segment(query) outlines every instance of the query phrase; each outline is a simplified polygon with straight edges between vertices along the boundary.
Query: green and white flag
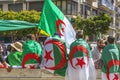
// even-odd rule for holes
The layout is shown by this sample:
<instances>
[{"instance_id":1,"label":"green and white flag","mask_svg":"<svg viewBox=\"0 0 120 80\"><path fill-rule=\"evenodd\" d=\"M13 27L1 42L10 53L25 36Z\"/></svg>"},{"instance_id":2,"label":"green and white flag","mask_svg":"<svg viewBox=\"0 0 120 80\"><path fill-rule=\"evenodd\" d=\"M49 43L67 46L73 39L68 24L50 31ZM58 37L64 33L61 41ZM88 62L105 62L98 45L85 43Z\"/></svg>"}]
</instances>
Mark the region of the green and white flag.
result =
<instances>
[{"instance_id":1,"label":"green and white flag","mask_svg":"<svg viewBox=\"0 0 120 80\"><path fill-rule=\"evenodd\" d=\"M72 26L68 20L55 4L51 1L53 0L44 0L44 4L43 8L42 13L38 27L39 28L41 33L47 35L47 36L51 36L56 32L57 32L62 36L60 37L66 41L66 43L68 49L70 45L75 39L76 34Z\"/></svg>"},{"instance_id":2,"label":"green and white flag","mask_svg":"<svg viewBox=\"0 0 120 80\"><path fill-rule=\"evenodd\" d=\"M79 39L77 40L71 44L70 49L69 58L66 76L66 80L96 80L96 75L95 68L91 53L90 49L87 43L82 39Z\"/></svg>"},{"instance_id":3,"label":"green and white flag","mask_svg":"<svg viewBox=\"0 0 120 80\"><path fill-rule=\"evenodd\" d=\"M119 67L120 65L119 58L120 54L119 56L119 51L116 45L114 44L109 44L103 49L102 56L102 80L119 80Z\"/></svg>"},{"instance_id":4,"label":"green and white flag","mask_svg":"<svg viewBox=\"0 0 120 80\"><path fill-rule=\"evenodd\" d=\"M66 59L67 55L65 42L60 39L56 37L52 38L50 37L49 39L48 37L44 44L44 48L42 56L43 57L42 60L41 65L41 69L45 69L51 72L51 73L58 74L62 76L65 76L65 74L67 66L67 60Z\"/></svg>"}]
</instances>

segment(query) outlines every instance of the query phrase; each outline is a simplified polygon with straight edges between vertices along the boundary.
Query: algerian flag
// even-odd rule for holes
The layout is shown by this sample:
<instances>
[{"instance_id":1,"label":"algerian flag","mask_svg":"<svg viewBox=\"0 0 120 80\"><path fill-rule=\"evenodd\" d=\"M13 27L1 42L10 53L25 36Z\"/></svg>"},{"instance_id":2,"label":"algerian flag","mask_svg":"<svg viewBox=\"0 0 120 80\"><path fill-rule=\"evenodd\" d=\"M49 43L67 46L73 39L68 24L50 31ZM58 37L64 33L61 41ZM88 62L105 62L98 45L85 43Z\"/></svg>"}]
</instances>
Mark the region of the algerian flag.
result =
<instances>
[{"instance_id":1,"label":"algerian flag","mask_svg":"<svg viewBox=\"0 0 120 80\"><path fill-rule=\"evenodd\" d=\"M65 16L64 15L56 6L51 0L44 0L44 4L43 8L42 13L39 24L38 26L41 31L41 33L47 35L47 36L51 36L56 32L58 32L61 36L66 42L66 43L68 49L70 45L75 39L75 35L76 35L74 30L72 26Z\"/></svg>"},{"instance_id":2,"label":"algerian flag","mask_svg":"<svg viewBox=\"0 0 120 80\"><path fill-rule=\"evenodd\" d=\"M102 56L102 80L119 80L119 69L120 63L119 58L120 54L119 56L119 51L116 45L114 44L110 44L108 45L103 49Z\"/></svg>"},{"instance_id":3,"label":"algerian flag","mask_svg":"<svg viewBox=\"0 0 120 80\"><path fill-rule=\"evenodd\" d=\"M90 49L87 43L82 39L79 39L77 40L71 44L70 49L69 59L68 63L68 67L66 73L67 71L66 76L66 80L96 80L96 74L94 65L90 50Z\"/></svg>"},{"instance_id":4,"label":"algerian flag","mask_svg":"<svg viewBox=\"0 0 120 80\"><path fill-rule=\"evenodd\" d=\"M53 39L50 37L49 39L48 37L44 44L44 48L42 56L43 58L41 64L41 69L45 69L51 72L51 73L58 74L62 76L66 76L65 75L67 64L67 60L66 59L67 55L66 57L67 52L66 51L66 47L65 42L64 42L61 40L57 39Z\"/></svg>"}]
</instances>

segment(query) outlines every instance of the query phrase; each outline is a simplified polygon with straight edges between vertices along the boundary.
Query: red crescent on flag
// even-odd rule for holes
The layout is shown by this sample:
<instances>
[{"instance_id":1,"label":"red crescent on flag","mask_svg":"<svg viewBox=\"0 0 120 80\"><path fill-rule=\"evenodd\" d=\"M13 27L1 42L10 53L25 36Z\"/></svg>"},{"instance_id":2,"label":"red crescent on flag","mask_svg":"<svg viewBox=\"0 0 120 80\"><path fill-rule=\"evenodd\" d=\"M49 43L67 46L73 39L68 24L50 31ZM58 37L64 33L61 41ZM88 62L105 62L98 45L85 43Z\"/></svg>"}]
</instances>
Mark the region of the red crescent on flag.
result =
<instances>
[{"instance_id":1,"label":"red crescent on flag","mask_svg":"<svg viewBox=\"0 0 120 80\"><path fill-rule=\"evenodd\" d=\"M65 25L63 26L66 26L64 22L61 20L57 20L56 23L58 33L62 36L63 36L63 35L60 30L60 25L61 23ZM64 32L64 28L62 28L62 32Z\"/></svg>"},{"instance_id":2,"label":"red crescent on flag","mask_svg":"<svg viewBox=\"0 0 120 80\"><path fill-rule=\"evenodd\" d=\"M86 56L88 61L89 59L89 57L87 48L83 47L85 46L78 45L76 46L74 46L70 52L70 60L71 66L75 69L76 69L73 65L73 64L72 60L75 53L75 52L80 51L82 51Z\"/></svg>"},{"instance_id":3,"label":"red crescent on flag","mask_svg":"<svg viewBox=\"0 0 120 80\"><path fill-rule=\"evenodd\" d=\"M50 40L48 41L43 45L52 44L54 44L58 46L60 50L60 52L62 56L62 57L59 63L55 66L49 67L45 66L46 69L56 70L62 68L63 68L67 61L66 58L65 54L66 55L65 51L66 53L64 46L65 45L61 42L57 40Z\"/></svg>"},{"instance_id":4,"label":"red crescent on flag","mask_svg":"<svg viewBox=\"0 0 120 80\"><path fill-rule=\"evenodd\" d=\"M120 67L120 61L118 60L112 60L108 62L106 75L108 80L110 80L109 73L110 68L115 65L119 65Z\"/></svg>"},{"instance_id":5,"label":"red crescent on flag","mask_svg":"<svg viewBox=\"0 0 120 80\"><path fill-rule=\"evenodd\" d=\"M40 58L37 54L33 53L29 53L25 55L22 61L22 68L25 68L25 64L28 60L33 59L37 60L40 65L41 61Z\"/></svg>"}]
</instances>

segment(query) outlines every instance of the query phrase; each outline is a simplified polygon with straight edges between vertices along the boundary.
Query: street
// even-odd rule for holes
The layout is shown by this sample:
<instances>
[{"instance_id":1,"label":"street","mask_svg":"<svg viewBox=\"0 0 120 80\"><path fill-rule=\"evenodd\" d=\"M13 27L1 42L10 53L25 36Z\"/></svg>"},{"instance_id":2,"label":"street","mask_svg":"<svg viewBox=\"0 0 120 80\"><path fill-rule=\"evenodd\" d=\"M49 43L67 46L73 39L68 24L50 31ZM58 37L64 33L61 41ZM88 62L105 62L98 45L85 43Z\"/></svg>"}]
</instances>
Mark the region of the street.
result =
<instances>
[{"instance_id":1,"label":"street","mask_svg":"<svg viewBox=\"0 0 120 80\"><path fill-rule=\"evenodd\" d=\"M0 80L65 80L64 77L58 76L59 75L54 75L47 71L38 69L31 70L27 69L14 69L9 73L5 70L4 69L0 69L0 75L1 73L0 78ZM101 80L101 75L99 74L101 74L100 70L97 70L97 79L95 80Z\"/></svg>"}]
</instances>

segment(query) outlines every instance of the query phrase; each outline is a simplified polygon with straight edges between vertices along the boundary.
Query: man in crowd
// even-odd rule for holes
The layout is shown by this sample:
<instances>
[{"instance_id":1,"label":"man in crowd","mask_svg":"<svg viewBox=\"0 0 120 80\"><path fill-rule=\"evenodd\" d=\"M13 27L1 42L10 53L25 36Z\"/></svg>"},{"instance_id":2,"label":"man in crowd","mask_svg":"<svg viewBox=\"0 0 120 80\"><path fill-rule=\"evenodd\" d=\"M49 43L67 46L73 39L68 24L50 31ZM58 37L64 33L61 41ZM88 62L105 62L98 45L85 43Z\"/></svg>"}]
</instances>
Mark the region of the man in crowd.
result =
<instances>
[{"instance_id":1,"label":"man in crowd","mask_svg":"<svg viewBox=\"0 0 120 80\"><path fill-rule=\"evenodd\" d=\"M9 55L8 55L6 60L9 65L12 66L21 66L21 61L22 63L21 59L22 51L22 43L21 43L17 41L18 42L15 42L10 45L11 47L10 51L11 51Z\"/></svg>"},{"instance_id":2,"label":"man in crowd","mask_svg":"<svg viewBox=\"0 0 120 80\"><path fill-rule=\"evenodd\" d=\"M24 62L24 60L27 60L25 59L26 58L30 57L31 59L29 59L26 63L26 64L35 64L35 63L38 63L38 61L35 60L36 58L37 60L41 60L41 55L42 55L42 48L41 45L36 41L36 38L34 34L29 34L27 35L27 41L23 44L23 52L21 56L22 57L22 60ZM36 57L32 55L35 54L36 55ZM29 55L29 54L31 54ZM35 57L33 58L33 57ZM27 56L26 55L27 55ZM38 59L39 58L39 59ZM40 61L39 62L40 62Z\"/></svg>"},{"instance_id":3,"label":"man in crowd","mask_svg":"<svg viewBox=\"0 0 120 80\"><path fill-rule=\"evenodd\" d=\"M97 42L97 46L94 48L93 48L91 52L92 52L93 58L95 65L96 70L97 69L101 69L102 60L101 62L101 60L102 50L105 45L103 39L98 39Z\"/></svg>"},{"instance_id":4,"label":"man in crowd","mask_svg":"<svg viewBox=\"0 0 120 80\"><path fill-rule=\"evenodd\" d=\"M11 72L12 68L13 67L8 66L8 65L5 60L2 54L0 54L0 62L2 63L1 68L6 68L7 72ZM3 66L2 67L2 65L3 65Z\"/></svg>"},{"instance_id":5,"label":"man in crowd","mask_svg":"<svg viewBox=\"0 0 120 80\"><path fill-rule=\"evenodd\" d=\"M107 44L103 50L102 55L102 80L119 80L119 76L118 78L119 75L118 72L119 74L119 58L120 54L119 56L119 51L115 43L115 37L111 36L109 36L107 40L108 42L108 46Z\"/></svg>"},{"instance_id":6,"label":"man in crowd","mask_svg":"<svg viewBox=\"0 0 120 80\"><path fill-rule=\"evenodd\" d=\"M66 76L66 80L96 80L95 68L94 65L91 52L90 49L90 48L87 42L83 40L83 32L79 30L78 29L76 36L77 39L71 44L70 49L69 58L67 72Z\"/></svg>"}]
</instances>

